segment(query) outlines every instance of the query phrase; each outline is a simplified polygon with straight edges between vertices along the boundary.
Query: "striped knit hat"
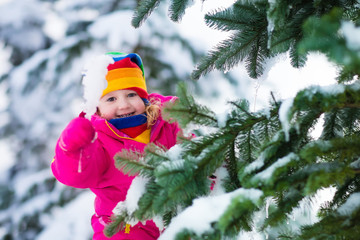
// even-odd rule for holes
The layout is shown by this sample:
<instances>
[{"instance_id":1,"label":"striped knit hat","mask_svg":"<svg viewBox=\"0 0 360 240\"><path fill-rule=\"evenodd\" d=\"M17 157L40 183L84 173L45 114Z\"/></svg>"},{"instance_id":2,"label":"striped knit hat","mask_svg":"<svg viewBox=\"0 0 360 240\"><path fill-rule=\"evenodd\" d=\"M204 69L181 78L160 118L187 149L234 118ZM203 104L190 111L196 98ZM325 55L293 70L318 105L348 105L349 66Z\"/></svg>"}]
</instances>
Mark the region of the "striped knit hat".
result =
<instances>
[{"instance_id":1,"label":"striped knit hat","mask_svg":"<svg viewBox=\"0 0 360 240\"><path fill-rule=\"evenodd\" d=\"M138 54L134 53L129 54L117 52L110 52L105 54L113 58L114 62L113 64L109 64L107 68L108 70L106 77L107 83L108 83L107 87L103 90L102 95L103 96L110 92L117 90L129 89L136 91L141 98L146 99L148 98L148 95L146 85L142 60Z\"/></svg>"}]
</instances>

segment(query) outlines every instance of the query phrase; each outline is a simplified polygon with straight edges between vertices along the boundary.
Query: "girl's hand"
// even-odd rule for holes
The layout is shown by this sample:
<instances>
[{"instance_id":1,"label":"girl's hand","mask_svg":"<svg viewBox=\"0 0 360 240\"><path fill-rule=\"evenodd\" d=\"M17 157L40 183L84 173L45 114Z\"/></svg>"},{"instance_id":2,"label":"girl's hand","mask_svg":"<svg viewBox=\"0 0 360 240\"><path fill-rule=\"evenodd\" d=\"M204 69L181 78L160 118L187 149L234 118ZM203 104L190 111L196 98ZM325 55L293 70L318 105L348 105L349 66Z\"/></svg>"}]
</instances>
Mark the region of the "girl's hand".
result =
<instances>
[{"instance_id":1,"label":"girl's hand","mask_svg":"<svg viewBox=\"0 0 360 240\"><path fill-rule=\"evenodd\" d=\"M65 151L74 151L78 150L86 145L91 143L94 138L95 134L95 131L91 123L88 119L84 118L80 113L80 117L78 117L72 120L63 131L61 135L58 143L61 149Z\"/></svg>"}]
</instances>

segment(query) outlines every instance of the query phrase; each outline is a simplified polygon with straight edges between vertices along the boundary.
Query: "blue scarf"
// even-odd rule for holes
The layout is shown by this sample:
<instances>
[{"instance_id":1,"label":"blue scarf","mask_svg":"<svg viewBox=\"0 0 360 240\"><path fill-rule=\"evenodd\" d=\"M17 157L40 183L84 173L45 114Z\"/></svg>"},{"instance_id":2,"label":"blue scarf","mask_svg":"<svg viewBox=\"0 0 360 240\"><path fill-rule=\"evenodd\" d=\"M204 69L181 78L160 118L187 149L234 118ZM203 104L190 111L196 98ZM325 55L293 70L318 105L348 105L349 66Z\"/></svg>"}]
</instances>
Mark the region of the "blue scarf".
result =
<instances>
[{"instance_id":1,"label":"blue scarf","mask_svg":"<svg viewBox=\"0 0 360 240\"><path fill-rule=\"evenodd\" d=\"M110 123L115 126L118 130L139 126L147 122L147 118L146 114L138 114L140 115L129 116L131 117L117 118L109 120Z\"/></svg>"}]
</instances>

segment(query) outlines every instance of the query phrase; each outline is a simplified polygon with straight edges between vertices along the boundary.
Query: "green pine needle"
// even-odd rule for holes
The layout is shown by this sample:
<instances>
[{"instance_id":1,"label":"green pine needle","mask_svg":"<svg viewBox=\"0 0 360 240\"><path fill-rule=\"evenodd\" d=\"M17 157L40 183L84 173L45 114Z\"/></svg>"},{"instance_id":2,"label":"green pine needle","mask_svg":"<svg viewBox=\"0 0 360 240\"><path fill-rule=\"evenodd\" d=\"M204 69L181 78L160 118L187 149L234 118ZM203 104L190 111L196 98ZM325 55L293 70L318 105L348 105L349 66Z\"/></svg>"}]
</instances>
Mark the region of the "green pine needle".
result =
<instances>
[{"instance_id":1,"label":"green pine needle","mask_svg":"<svg viewBox=\"0 0 360 240\"><path fill-rule=\"evenodd\" d=\"M137 175L139 173L146 175L146 173L153 171L155 169L153 167L145 163L142 159L143 159L141 154L140 153L127 150L122 150L122 151L115 155L114 160L115 158L115 164L117 168L126 174L133 176Z\"/></svg>"},{"instance_id":2,"label":"green pine needle","mask_svg":"<svg viewBox=\"0 0 360 240\"><path fill-rule=\"evenodd\" d=\"M171 20L175 22L179 22L184 14L186 9L193 1L194 0L173 0L169 8L169 15Z\"/></svg>"},{"instance_id":3,"label":"green pine needle","mask_svg":"<svg viewBox=\"0 0 360 240\"><path fill-rule=\"evenodd\" d=\"M122 231L125 229L126 221L127 214L123 215L119 215L113 216L112 215L111 222L107 224L104 230L104 232L105 236L110 238L111 237L117 233L117 232Z\"/></svg>"},{"instance_id":4,"label":"green pine needle","mask_svg":"<svg viewBox=\"0 0 360 240\"><path fill-rule=\"evenodd\" d=\"M171 122L176 119L180 124L184 128L190 123L208 126L217 126L217 120L215 116L215 113L205 106L200 105L196 103L193 97L189 93L184 82L178 84L177 93L178 99L174 102L170 102L166 104L163 110L163 118Z\"/></svg>"},{"instance_id":5,"label":"green pine needle","mask_svg":"<svg viewBox=\"0 0 360 240\"><path fill-rule=\"evenodd\" d=\"M132 25L136 28L140 27L140 26L149 16L160 3L161 0L141 0L139 4L134 13L134 15L132 21Z\"/></svg>"}]
</instances>

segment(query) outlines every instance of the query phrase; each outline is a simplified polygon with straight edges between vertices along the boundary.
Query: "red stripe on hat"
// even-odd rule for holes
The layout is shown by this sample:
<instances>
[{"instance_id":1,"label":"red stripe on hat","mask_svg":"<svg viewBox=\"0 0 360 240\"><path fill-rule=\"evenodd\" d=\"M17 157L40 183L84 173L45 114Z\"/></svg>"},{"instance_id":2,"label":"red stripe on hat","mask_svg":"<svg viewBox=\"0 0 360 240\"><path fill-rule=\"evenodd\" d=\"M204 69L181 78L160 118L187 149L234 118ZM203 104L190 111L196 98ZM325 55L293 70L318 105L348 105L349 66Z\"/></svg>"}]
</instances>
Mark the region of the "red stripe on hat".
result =
<instances>
[{"instance_id":1,"label":"red stripe on hat","mask_svg":"<svg viewBox=\"0 0 360 240\"><path fill-rule=\"evenodd\" d=\"M109 64L107 68L108 70L109 71L114 69L123 68L137 68L141 70L139 66L136 63L132 62L130 58L126 58L119 60L112 64Z\"/></svg>"},{"instance_id":2,"label":"red stripe on hat","mask_svg":"<svg viewBox=\"0 0 360 240\"><path fill-rule=\"evenodd\" d=\"M129 87L131 88L126 88L126 89L135 91L135 93L136 91L138 95L142 98L148 99L148 95L147 91L146 91L143 89L136 87Z\"/></svg>"}]
</instances>

